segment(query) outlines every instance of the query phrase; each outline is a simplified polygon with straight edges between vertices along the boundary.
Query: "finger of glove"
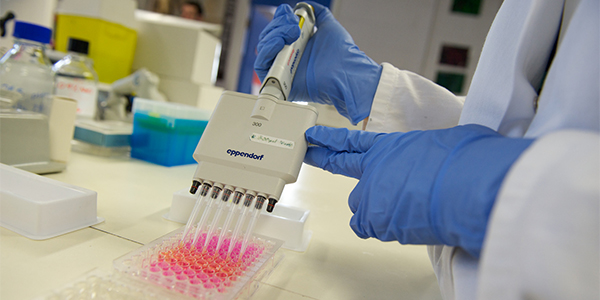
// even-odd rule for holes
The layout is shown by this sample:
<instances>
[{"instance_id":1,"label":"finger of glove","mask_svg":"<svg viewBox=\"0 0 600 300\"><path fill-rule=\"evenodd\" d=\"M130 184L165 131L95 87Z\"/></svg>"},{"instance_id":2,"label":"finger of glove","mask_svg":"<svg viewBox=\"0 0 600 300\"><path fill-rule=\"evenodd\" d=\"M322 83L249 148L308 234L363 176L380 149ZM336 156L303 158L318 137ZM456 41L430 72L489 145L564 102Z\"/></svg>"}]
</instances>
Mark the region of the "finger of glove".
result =
<instances>
[{"instance_id":1,"label":"finger of glove","mask_svg":"<svg viewBox=\"0 0 600 300\"><path fill-rule=\"evenodd\" d=\"M335 174L338 174L359 179L362 175L363 171L361 166L362 154L357 153L339 152L320 147L312 146L308 148L304 161L304 162L310 165L318 167Z\"/></svg>"},{"instance_id":2,"label":"finger of glove","mask_svg":"<svg viewBox=\"0 0 600 300\"><path fill-rule=\"evenodd\" d=\"M361 153L369 150L382 134L383 133L379 133L355 130L349 130L345 128L336 128L321 126L315 126L306 130L305 134L306 138L309 143L327 148L331 150Z\"/></svg>"},{"instance_id":3,"label":"finger of glove","mask_svg":"<svg viewBox=\"0 0 600 300\"><path fill-rule=\"evenodd\" d=\"M299 18L293 14L288 15L284 15L274 19L265 27L259 36L259 48L260 46L260 42L264 42L269 40L269 37L277 36L278 35L285 40L286 44L290 44L297 40L300 35ZM276 35L273 35L273 31L277 33Z\"/></svg>"},{"instance_id":4,"label":"finger of glove","mask_svg":"<svg viewBox=\"0 0 600 300\"><path fill-rule=\"evenodd\" d=\"M277 55L285 45L285 41L279 37L275 37L264 43L263 42L259 43L257 57L254 63L254 68L262 83ZM276 33L273 34L276 35Z\"/></svg>"},{"instance_id":5,"label":"finger of glove","mask_svg":"<svg viewBox=\"0 0 600 300\"><path fill-rule=\"evenodd\" d=\"M282 40L284 44L290 44L297 40L301 32L298 23L297 16L296 19L291 21L279 22L277 21L282 21L277 19L269 23L269 24L262 33L257 46L257 50L259 53L262 52L263 48L268 47L275 42L278 43ZM274 23L278 23L273 26ZM269 26L272 26L270 29Z\"/></svg>"},{"instance_id":6,"label":"finger of glove","mask_svg":"<svg viewBox=\"0 0 600 300\"><path fill-rule=\"evenodd\" d=\"M286 21L276 27L272 27L269 31L266 28L263 33L267 32L264 36L262 36L257 46L257 57L255 61L254 67L261 80L262 81L266 75L277 55L284 47L286 44L290 44L297 40L300 34L300 29L298 25L297 16L294 24ZM275 20L269 26L273 23L282 23ZM295 17L293 14L291 17Z\"/></svg>"},{"instance_id":7,"label":"finger of glove","mask_svg":"<svg viewBox=\"0 0 600 300\"><path fill-rule=\"evenodd\" d=\"M268 33L277 28L283 26L293 24L298 24L298 17L294 14L292 9L289 5L283 4L278 7L275 13L273 18L261 32L259 36L259 40L262 40Z\"/></svg>"}]
</instances>

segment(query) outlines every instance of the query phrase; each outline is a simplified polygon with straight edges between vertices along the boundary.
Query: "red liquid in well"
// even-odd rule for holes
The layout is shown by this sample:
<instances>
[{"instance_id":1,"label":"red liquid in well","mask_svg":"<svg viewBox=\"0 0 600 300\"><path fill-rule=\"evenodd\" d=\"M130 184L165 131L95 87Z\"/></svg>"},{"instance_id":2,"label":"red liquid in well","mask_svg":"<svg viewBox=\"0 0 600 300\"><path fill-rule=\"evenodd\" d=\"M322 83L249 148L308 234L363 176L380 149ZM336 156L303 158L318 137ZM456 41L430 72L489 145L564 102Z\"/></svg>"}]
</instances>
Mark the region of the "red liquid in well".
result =
<instances>
[{"instance_id":1,"label":"red liquid in well","mask_svg":"<svg viewBox=\"0 0 600 300\"><path fill-rule=\"evenodd\" d=\"M217 244L218 236L213 236L206 249L202 249L206 235L205 233L194 246L189 242L176 244L173 246L163 250L158 254L157 261L151 261L149 265L151 265L150 270L152 272L162 271L162 276L171 276L175 278L179 281L187 281L192 285L201 285L206 289L215 289L220 292L226 292L226 288L235 284L241 274L262 254L264 247L256 244L250 243L243 255L239 255L241 248L241 242L237 242L228 258L227 253L231 239L227 238L221 244L219 250L215 249Z\"/></svg>"}]
</instances>

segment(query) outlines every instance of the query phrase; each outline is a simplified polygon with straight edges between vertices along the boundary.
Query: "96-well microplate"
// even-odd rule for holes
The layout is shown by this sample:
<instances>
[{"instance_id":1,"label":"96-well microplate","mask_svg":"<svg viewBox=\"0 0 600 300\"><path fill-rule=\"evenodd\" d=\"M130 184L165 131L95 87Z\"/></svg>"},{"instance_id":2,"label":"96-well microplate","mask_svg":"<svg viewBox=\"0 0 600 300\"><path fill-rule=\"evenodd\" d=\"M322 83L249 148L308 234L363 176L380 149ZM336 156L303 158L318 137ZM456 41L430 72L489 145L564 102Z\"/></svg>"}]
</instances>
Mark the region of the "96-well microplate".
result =
<instances>
[{"instance_id":1,"label":"96-well microplate","mask_svg":"<svg viewBox=\"0 0 600 300\"><path fill-rule=\"evenodd\" d=\"M243 255L239 255L241 241L237 242L230 256L226 257L230 241L229 236L224 240L218 252L215 248L219 234L213 235L206 249L202 249L207 233L202 234L197 243L193 245L188 241L184 243L181 239L183 227L138 249L114 261L115 269L139 279L196 299L206 299L223 300L247 298L258 288L258 281L273 270L281 258L275 259L275 254L283 242L271 238L254 235L250 241Z\"/></svg>"}]
</instances>

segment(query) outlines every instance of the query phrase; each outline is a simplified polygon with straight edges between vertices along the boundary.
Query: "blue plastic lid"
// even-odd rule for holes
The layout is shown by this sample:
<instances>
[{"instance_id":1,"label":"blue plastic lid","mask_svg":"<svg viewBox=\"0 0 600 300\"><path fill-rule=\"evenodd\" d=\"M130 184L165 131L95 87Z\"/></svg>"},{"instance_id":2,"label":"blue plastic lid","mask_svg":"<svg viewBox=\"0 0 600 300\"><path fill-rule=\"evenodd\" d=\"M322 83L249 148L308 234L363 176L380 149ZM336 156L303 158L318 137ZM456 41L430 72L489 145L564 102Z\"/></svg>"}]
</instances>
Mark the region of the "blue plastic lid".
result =
<instances>
[{"instance_id":1,"label":"blue plastic lid","mask_svg":"<svg viewBox=\"0 0 600 300\"><path fill-rule=\"evenodd\" d=\"M50 42L52 31L46 27L20 21L15 21L13 37L18 38L25 39L41 43L47 44L51 43Z\"/></svg>"}]
</instances>

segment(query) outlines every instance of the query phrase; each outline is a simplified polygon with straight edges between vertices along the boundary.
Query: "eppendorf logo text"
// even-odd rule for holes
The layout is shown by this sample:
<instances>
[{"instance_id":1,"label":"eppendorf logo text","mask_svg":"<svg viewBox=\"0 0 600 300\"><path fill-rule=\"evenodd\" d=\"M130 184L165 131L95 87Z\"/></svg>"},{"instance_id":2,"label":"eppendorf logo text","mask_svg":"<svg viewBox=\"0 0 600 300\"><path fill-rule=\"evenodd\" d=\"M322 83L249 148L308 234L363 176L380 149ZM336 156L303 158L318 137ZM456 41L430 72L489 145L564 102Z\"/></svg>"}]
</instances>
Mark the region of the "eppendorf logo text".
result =
<instances>
[{"instance_id":1,"label":"eppendorf logo text","mask_svg":"<svg viewBox=\"0 0 600 300\"><path fill-rule=\"evenodd\" d=\"M258 160L262 160L264 156L264 154L262 155L256 155L255 153L251 153L243 152L231 149L228 149L227 152L230 156L239 157L237 156Z\"/></svg>"}]
</instances>

